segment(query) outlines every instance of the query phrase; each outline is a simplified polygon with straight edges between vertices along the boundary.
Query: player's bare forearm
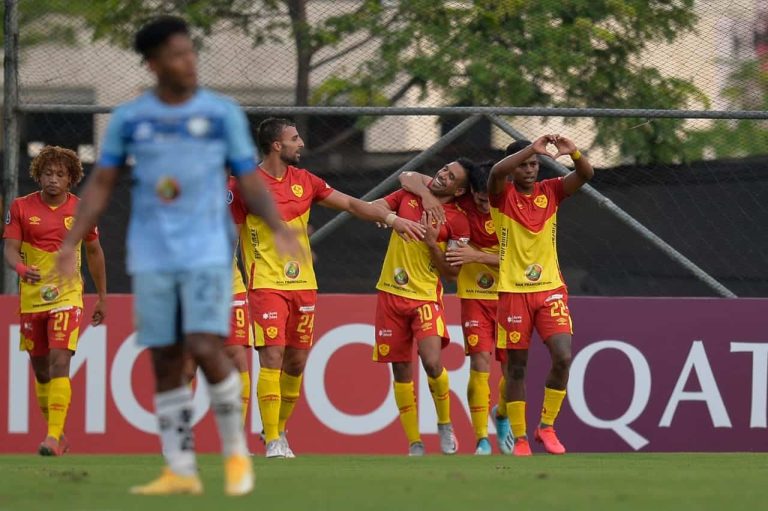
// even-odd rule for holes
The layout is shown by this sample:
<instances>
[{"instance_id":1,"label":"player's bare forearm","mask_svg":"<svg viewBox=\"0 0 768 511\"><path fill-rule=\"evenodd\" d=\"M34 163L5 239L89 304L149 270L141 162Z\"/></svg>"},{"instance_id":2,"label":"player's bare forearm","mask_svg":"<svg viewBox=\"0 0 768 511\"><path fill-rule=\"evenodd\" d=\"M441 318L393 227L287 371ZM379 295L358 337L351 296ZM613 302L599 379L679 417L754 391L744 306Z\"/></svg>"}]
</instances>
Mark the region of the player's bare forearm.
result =
<instances>
[{"instance_id":1,"label":"player's bare forearm","mask_svg":"<svg viewBox=\"0 0 768 511\"><path fill-rule=\"evenodd\" d=\"M353 215L363 220L384 223L388 215L392 213L385 201L368 202L353 198L349 202L348 212ZM381 202L385 203L382 206Z\"/></svg>"},{"instance_id":2,"label":"player's bare forearm","mask_svg":"<svg viewBox=\"0 0 768 511\"><path fill-rule=\"evenodd\" d=\"M98 295L101 300L105 299L107 294L107 279L105 265L105 259L103 250L98 239L85 243L86 261L89 272L92 278Z\"/></svg>"},{"instance_id":3,"label":"player's bare forearm","mask_svg":"<svg viewBox=\"0 0 768 511\"><path fill-rule=\"evenodd\" d=\"M402 172L398 177L400 183L403 189L420 197L423 199L427 194L432 195L427 185L430 179L429 177L415 172Z\"/></svg>"},{"instance_id":4,"label":"player's bare forearm","mask_svg":"<svg viewBox=\"0 0 768 511\"><path fill-rule=\"evenodd\" d=\"M87 235L88 231L95 225L106 207L118 177L118 168L97 168L90 176L81 194L74 223L63 243L67 247L72 248Z\"/></svg>"},{"instance_id":5,"label":"player's bare forearm","mask_svg":"<svg viewBox=\"0 0 768 511\"><path fill-rule=\"evenodd\" d=\"M445 254L438 244L434 243L427 243L430 252L430 256L433 263L438 270L439 274L450 281L456 280L461 268L452 266L450 264L446 259Z\"/></svg>"},{"instance_id":6,"label":"player's bare forearm","mask_svg":"<svg viewBox=\"0 0 768 511\"><path fill-rule=\"evenodd\" d=\"M250 172L239 177L242 194L246 207L251 213L262 218L273 231L276 231L284 228L283 224L273 199L268 190L256 172Z\"/></svg>"},{"instance_id":7,"label":"player's bare forearm","mask_svg":"<svg viewBox=\"0 0 768 511\"><path fill-rule=\"evenodd\" d=\"M499 257L498 253L489 253L481 251L478 251L477 258L477 262L486 265L498 267L499 265Z\"/></svg>"},{"instance_id":8,"label":"player's bare forearm","mask_svg":"<svg viewBox=\"0 0 768 511\"><path fill-rule=\"evenodd\" d=\"M11 268L15 269L18 264L23 262L21 255L20 248L21 244L20 240L12 239L4 239L4 257L7 265Z\"/></svg>"}]
</instances>

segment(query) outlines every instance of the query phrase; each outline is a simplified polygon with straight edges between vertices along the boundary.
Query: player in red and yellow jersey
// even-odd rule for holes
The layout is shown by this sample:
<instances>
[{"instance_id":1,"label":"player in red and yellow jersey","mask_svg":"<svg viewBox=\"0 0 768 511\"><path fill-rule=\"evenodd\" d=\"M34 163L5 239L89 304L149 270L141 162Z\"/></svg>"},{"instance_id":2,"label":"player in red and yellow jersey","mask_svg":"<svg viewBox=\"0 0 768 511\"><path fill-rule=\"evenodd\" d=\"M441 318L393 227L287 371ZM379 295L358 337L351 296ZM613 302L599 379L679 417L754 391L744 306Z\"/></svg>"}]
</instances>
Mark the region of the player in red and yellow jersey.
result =
<instances>
[{"instance_id":1,"label":"player in red and yellow jersey","mask_svg":"<svg viewBox=\"0 0 768 511\"><path fill-rule=\"evenodd\" d=\"M461 267L458 277L457 294L461 301L461 320L465 344L465 351L470 358L470 375L467 392L471 418L476 437L476 455L491 455L491 446L488 440L489 384L491 354L494 350L496 330L497 296L499 243L491 216L487 187L489 173L493 162L486 162L476 166L469 174L470 192L457 199L457 203L467 216L470 228L470 243L451 247L446 253L446 258L451 265ZM512 440L505 409L505 379L502 375L499 385L499 406L494 407L494 416L499 409L504 409L504 417L496 417L498 446L505 455L511 453ZM431 177L408 172L401 175L400 180L404 188L421 196L425 208L429 209L440 203L429 193L428 187ZM502 373L506 373L505 363L501 363ZM497 358L504 352L496 349Z\"/></svg>"},{"instance_id":2,"label":"player in red and yellow jersey","mask_svg":"<svg viewBox=\"0 0 768 511\"><path fill-rule=\"evenodd\" d=\"M263 424L267 458L293 457L285 435L285 429L300 394L302 377L309 350L312 346L317 284L310 254L308 228L310 208L315 203L334 209L347 211L365 220L388 223L399 233L409 239L420 239L426 230L416 222L388 216L390 212L385 208L361 201L333 189L322 179L305 170L296 167L304 144L294 124L288 120L271 118L259 124L257 136L263 159L257 170L273 196L283 220L296 231L307 256L303 259L286 257L277 252L271 232L259 217L247 215L236 193L233 203L235 223L241 224L240 237L244 266L249 283L248 303L255 332L255 347L259 351L260 369L257 384L258 401Z\"/></svg>"},{"instance_id":3,"label":"player in red and yellow jersey","mask_svg":"<svg viewBox=\"0 0 768 511\"><path fill-rule=\"evenodd\" d=\"M428 190L442 205L441 215L425 209L422 199L417 195L402 189L378 200L400 217L421 221L428 230L423 242L407 243L394 233L391 236L377 287L378 293L375 327L376 339L373 356L375 361L392 364L395 397L400 413L400 419L409 443L409 455L419 456L425 453L419 432L413 380L413 343L416 342L421 361L429 380L429 387L436 407L441 449L444 454L457 453L458 445L451 423L448 373L441 362L441 350L449 344L442 302L442 286L440 278L456 279L460 268L451 266L445 258L446 245L467 243L470 237L468 219L455 203L455 198L464 194L467 186L467 175L475 167L471 161L462 158L444 166L429 183ZM438 216L444 216L445 222L439 223Z\"/></svg>"},{"instance_id":4,"label":"player in red and yellow jersey","mask_svg":"<svg viewBox=\"0 0 768 511\"><path fill-rule=\"evenodd\" d=\"M79 275L80 261L77 261L78 277L69 281L60 279L55 271L55 256L72 224L79 199L68 191L83 178L82 165L74 151L54 146L47 146L32 160L29 173L42 190L14 200L6 217L4 254L6 263L18 273L20 278L20 330L21 349L28 352L35 375L35 389L39 406L47 423L47 435L39 448L39 454L59 456L69 449L63 432L71 396L71 388L69 376L70 360L76 349L83 306L83 281ZM97 228L93 227L84 238L88 267L96 287L98 298L91 320L92 325L100 325L105 318L106 280L104 255L99 242Z\"/></svg>"},{"instance_id":5,"label":"player in red and yellow jersey","mask_svg":"<svg viewBox=\"0 0 768 511\"><path fill-rule=\"evenodd\" d=\"M500 262L497 349L507 349L508 367L507 410L515 442L513 454L526 456L531 454L526 432L525 414L526 400L524 382L531 335L535 327L550 352L552 364L545 386L545 394L540 421L534 436L551 454L563 454L565 449L556 436L553 425L565 397L571 358L572 329L567 290L560 271L556 247L556 220L560 202L575 192L594 176L593 168L571 140L559 135L545 135L532 142L519 141L509 145L507 156L492 168L488 184L493 217L500 243ZM551 143L557 150L554 158L569 154L575 164L575 171L561 178L536 181L539 168L538 155L553 157L547 150Z\"/></svg>"}]
</instances>

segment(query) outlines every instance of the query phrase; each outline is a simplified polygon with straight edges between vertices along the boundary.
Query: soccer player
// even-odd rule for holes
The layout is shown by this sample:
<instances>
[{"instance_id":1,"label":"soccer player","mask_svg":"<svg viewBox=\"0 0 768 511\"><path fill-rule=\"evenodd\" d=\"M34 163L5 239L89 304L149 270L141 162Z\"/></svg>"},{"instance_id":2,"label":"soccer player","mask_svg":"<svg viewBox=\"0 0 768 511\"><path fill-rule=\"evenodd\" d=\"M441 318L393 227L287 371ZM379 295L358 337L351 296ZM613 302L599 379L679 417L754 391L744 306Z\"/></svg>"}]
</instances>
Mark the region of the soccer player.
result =
<instances>
[{"instance_id":1,"label":"soccer player","mask_svg":"<svg viewBox=\"0 0 768 511\"><path fill-rule=\"evenodd\" d=\"M453 431L450 415L450 392L448 375L441 361L441 350L449 344L443 308L441 276L454 281L460 269L449 264L445 257L445 246L451 244L464 244L469 241L470 229L467 218L455 203L455 199L466 192L468 176L475 164L463 157L444 166L429 183L428 190L442 205L445 222L441 223L433 210L426 210L422 199L417 195L401 189L377 201L401 217L421 221L427 230L423 242L407 244L393 233L390 239L377 287L378 293L375 325L376 338L373 356L375 361L392 364L395 397L401 420L409 445L409 456L420 456L426 453L419 433L417 409L414 392L412 359L413 341L417 343L418 353L428 378L430 389L437 413L441 452L453 455L458 449L458 443Z\"/></svg>"},{"instance_id":2,"label":"soccer player","mask_svg":"<svg viewBox=\"0 0 768 511\"><path fill-rule=\"evenodd\" d=\"M87 265L99 296L90 320L93 326L103 323L106 311L106 275L104 257L95 226L83 232L81 236L72 240L72 249L77 256L75 262L76 278L61 280L55 272L55 256L73 223L79 199L69 191L83 178L82 164L74 151L56 146L47 146L31 161L30 174L41 190L13 200L6 217L4 253L6 262L20 276L20 348L28 352L35 377L35 391L40 409L47 423L47 436L39 447L39 454L47 456L60 456L70 448L63 433L72 394L70 380L70 360L76 349L83 310L83 283L80 273L80 255L81 240L85 241Z\"/></svg>"},{"instance_id":3,"label":"soccer player","mask_svg":"<svg viewBox=\"0 0 768 511\"><path fill-rule=\"evenodd\" d=\"M508 379L507 384L507 412L515 441L513 454L519 456L532 455L526 432L526 402L525 375L532 332L535 327L550 353L551 369L546 380L544 402L535 437L551 454L563 454L566 450L557 437L553 425L565 397L571 359L572 324L568 304L568 293L559 268L556 246L556 218L560 203L574 193L593 177L594 171L587 159L570 139L559 135L544 135L533 142L517 141L507 149L508 156L492 167L488 183L490 202L500 244L500 262L497 348L507 350ZM575 171L564 177L537 181L539 166L538 156L554 157L547 151L550 144L556 147L555 159L568 154L575 163Z\"/></svg>"},{"instance_id":4,"label":"soccer player","mask_svg":"<svg viewBox=\"0 0 768 511\"><path fill-rule=\"evenodd\" d=\"M134 46L156 78L156 87L119 106L112 115L102 146L99 161L84 190L74 226L63 243L58 262L59 270L68 275L74 266L74 245L92 226L104 210L128 156L135 162L132 172L132 208L127 242L128 270L133 278L138 343L150 348L156 382L155 407L166 466L161 476L148 484L132 488L131 493L147 495L176 494L199 494L204 490L197 471L192 430L193 404L191 390L184 380L184 352L189 352L206 377L224 454L225 494L244 495L253 489L253 472L241 423L241 381L222 345L229 332L231 305L233 225L224 199L227 191L227 166L238 179L242 193L250 211L260 215L271 230L277 249L300 253L296 237L280 220L272 199L255 172L256 153L244 114L234 101L197 86L197 55L185 21L174 17L160 17L151 21L137 32Z\"/></svg>"},{"instance_id":5,"label":"soccer player","mask_svg":"<svg viewBox=\"0 0 768 511\"><path fill-rule=\"evenodd\" d=\"M234 213L235 222L243 224L240 234L244 265L250 285L248 299L255 335L255 346L259 352L260 368L257 384L257 396L263 424L267 458L295 457L285 435L286 425L299 398L303 373L312 343L317 287L312 261L286 257L276 252L273 239L263 220L253 215L248 215L241 206L240 213ZM314 203L334 209L347 211L365 220L385 222L406 239L413 240L422 238L425 230L419 223L394 216L390 217L388 209L356 199L331 188L324 180L298 167L304 143L294 124L287 119L269 118L259 124L257 138L263 159L258 168L258 173L274 197L283 220L297 232L305 252L309 253L308 225L310 208ZM235 196L234 211L239 200Z\"/></svg>"},{"instance_id":6,"label":"soccer player","mask_svg":"<svg viewBox=\"0 0 768 511\"><path fill-rule=\"evenodd\" d=\"M491 216L487 188L488 175L493 162L486 162L476 166L469 174L470 192L457 199L457 203L467 216L470 227L470 244L452 246L446 251L446 258L452 266L460 266L457 295L461 300L461 320L465 344L465 351L470 358L470 376L467 393L471 419L476 438L476 455L491 455L491 447L488 439L489 383L491 354L494 350L497 301L498 263L499 243ZM426 209L440 203L429 192L428 186L430 177L410 172L401 174L400 179L403 188L420 196ZM499 407L494 407L497 427L497 439L500 451L508 455L512 448L512 439L508 423L496 414ZM504 409L504 376L499 383L499 401ZM505 364L501 364L502 374L506 372ZM503 352L496 350L497 357Z\"/></svg>"}]
</instances>

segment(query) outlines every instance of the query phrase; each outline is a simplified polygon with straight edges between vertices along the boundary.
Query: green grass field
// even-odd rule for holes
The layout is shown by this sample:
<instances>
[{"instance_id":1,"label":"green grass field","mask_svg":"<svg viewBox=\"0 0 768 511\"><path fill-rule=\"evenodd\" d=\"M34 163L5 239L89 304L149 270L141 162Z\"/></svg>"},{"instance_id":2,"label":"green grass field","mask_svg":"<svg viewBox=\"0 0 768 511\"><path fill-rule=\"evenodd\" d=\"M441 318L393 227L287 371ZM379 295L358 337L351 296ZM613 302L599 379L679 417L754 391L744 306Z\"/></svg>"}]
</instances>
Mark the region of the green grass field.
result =
<instances>
[{"instance_id":1,"label":"green grass field","mask_svg":"<svg viewBox=\"0 0 768 511\"><path fill-rule=\"evenodd\" d=\"M248 497L236 499L223 497L220 457L209 454L199 458L206 494L200 497L138 497L127 494L128 486L145 482L159 473L161 462L159 456L70 456L56 459L13 455L0 456L0 510L136 510L147 511L237 510L418 510L570 510L715 510L764 509L768 503L768 454L571 454L561 457L541 455L528 459L495 456L487 458L430 456L419 459L400 457L303 456L293 460L269 460L253 458L257 473L257 490Z\"/></svg>"}]
</instances>

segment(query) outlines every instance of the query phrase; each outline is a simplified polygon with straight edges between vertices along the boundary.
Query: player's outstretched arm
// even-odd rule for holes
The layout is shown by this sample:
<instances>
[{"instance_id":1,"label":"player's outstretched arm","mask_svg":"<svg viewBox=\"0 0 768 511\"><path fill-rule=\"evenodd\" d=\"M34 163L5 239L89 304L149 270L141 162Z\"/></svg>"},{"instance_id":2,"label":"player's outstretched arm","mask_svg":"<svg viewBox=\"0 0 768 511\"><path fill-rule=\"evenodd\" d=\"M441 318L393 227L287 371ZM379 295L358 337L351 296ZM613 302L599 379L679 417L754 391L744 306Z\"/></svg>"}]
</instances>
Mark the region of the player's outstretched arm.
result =
<instances>
[{"instance_id":1,"label":"player's outstretched arm","mask_svg":"<svg viewBox=\"0 0 768 511\"><path fill-rule=\"evenodd\" d=\"M489 193L494 194L498 194L503 191L507 181L507 177L518 167L529 158L535 154L537 154L551 157L551 154L546 150L549 143L555 144L555 137L552 135L543 135L535 140L532 144L515 153L504 158L495 164L491 169L488 184Z\"/></svg>"},{"instance_id":2,"label":"player's outstretched arm","mask_svg":"<svg viewBox=\"0 0 768 511\"><path fill-rule=\"evenodd\" d=\"M88 179L80 197L74 223L63 242L57 260L57 271L66 278L73 278L76 272L76 259L75 248L78 244L94 226L105 209L119 176L119 169L115 167L98 167Z\"/></svg>"},{"instance_id":3,"label":"player's outstretched arm","mask_svg":"<svg viewBox=\"0 0 768 511\"><path fill-rule=\"evenodd\" d=\"M484 264L499 267L499 257L498 253L490 253L484 252L468 244L449 248L446 252L446 260L453 266L459 266L470 263L477 263Z\"/></svg>"},{"instance_id":4,"label":"player's outstretched arm","mask_svg":"<svg viewBox=\"0 0 768 511\"><path fill-rule=\"evenodd\" d=\"M446 219L443 205L431 192L428 187L432 178L423 174L412 172L402 172L398 178L403 189L420 197L422 201L422 206L424 210L430 212L437 220L439 224L445 223Z\"/></svg>"},{"instance_id":5,"label":"player's outstretched arm","mask_svg":"<svg viewBox=\"0 0 768 511\"><path fill-rule=\"evenodd\" d=\"M85 242L86 260L88 270L94 282L98 298L92 316L92 325L96 326L102 323L106 316L106 305L107 283L104 252L97 237L97 239Z\"/></svg>"},{"instance_id":6,"label":"player's outstretched arm","mask_svg":"<svg viewBox=\"0 0 768 511\"><path fill-rule=\"evenodd\" d=\"M449 280L456 280L460 271L460 266L453 266L447 261L445 253L437 242L440 227L437 223L435 218L428 212L423 212L421 223L425 228L425 234L424 241L429 250L431 259L441 276Z\"/></svg>"},{"instance_id":7,"label":"player's outstretched arm","mask_svg":"<svg viewBox=\"0 0 768 511\"><path fill-rule=\"evenodd\" d=\"M318 204L334 209L346 211L355 216L367 221L382 223L394 229L400 236L409 241L423 239L425 230L421 224L400 217L390 210L385 201L366 202L335 190Z\"/></svg>"},{"instance_id":8,"label":"player's outstretched arm","mask_svg":"<svg viewBox=\"0 0 768 511\"><path fill-rule=\"evenodd\" d=\"M575 171L567 175L563 180L563 188L566 195L571 195L594 177L594 170L587 157L580 152L574 142L566 137L556 134L554 143L558 151L554 158L556 159L565 155L570 155L575 164Z\"/></svg>"}]
</instances>

